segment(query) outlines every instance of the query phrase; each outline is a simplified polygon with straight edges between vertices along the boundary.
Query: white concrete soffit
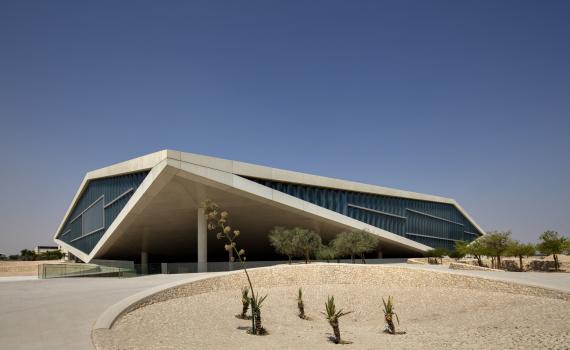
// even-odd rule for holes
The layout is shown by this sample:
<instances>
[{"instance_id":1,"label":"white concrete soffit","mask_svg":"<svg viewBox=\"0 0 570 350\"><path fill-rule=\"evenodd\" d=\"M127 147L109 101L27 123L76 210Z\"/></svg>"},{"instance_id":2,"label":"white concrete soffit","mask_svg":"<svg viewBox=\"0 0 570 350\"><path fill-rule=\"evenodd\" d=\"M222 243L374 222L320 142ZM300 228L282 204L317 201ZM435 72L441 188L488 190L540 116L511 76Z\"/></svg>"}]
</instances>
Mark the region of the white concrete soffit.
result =
<instances>
[{"instance_id":1,"label":"white concrete soffit","mask_svg":"<svg viewBox=\"0 0 570 350\"><path fill-rule=\"evenodd\" d=\"M404 246L417 251L425 251L431 249L430 247L359 221L338 213L267 187L232 173L168 158L154 167L141 185L89 255L86 261L90 261L97 256L98 251L107 244L111 244L119 237L114 237L114 232L130 215L134 208L139 208L134 211L143 210L136 203L150 201L155 194L178 172L185 172L198 181L212 186L224 188L228 191L262 201L271 201L273 205L277 204L285 210L296 210L309 215L336 222L347 227L355 229L365 229L395 244ZM160 184L150 194L148 190L153 187L155 182Z\"/></svg>"}]
</instances>

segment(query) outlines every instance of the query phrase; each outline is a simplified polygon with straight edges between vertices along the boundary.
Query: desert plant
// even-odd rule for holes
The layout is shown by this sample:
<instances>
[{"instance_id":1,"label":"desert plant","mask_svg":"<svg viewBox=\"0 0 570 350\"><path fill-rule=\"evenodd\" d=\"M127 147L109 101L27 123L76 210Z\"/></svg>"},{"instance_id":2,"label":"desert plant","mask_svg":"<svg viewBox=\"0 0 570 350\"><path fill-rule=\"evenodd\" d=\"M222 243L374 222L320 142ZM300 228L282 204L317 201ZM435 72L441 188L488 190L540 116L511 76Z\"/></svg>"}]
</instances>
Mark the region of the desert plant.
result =
<instances>
[{"instance_id":1,"label":"desert plant","mask_svg":"<svg viewBox=\"0 0 570 350\"><path fill-rule=\"evenodd\" d=\"M534 255L536 249L533 244L524 244L517 241L511 241L505 253L508 256L519 257L520 271L524 271L523 264L523 260L522 260L524 256L530 256Z\"/></svg>"},{"instance_id":2,"label":"desert plant","mask_svg":"<svg viewBox=\"0 0 570 350\"><path fill-rule=\"evenodd\" d=\"M546 255L552 255L555 263L555 270L558 271L560 267L558 259L558 255L563 253L565 251L570 250L570 241L567 237L561 236L558 232L547 230L538 238L542 241L537 245L537 250Z\"/></svg>"},{"instance_id":3,"label":"desert plant","mask_svg":"<svg viewBox=\"0 0 570 350\"><path fill-rule=\"evenodd\" d=\"M247 314L248 308L249 310L250 303L249 288L247 287L243 287L241 291L241 293L242 309L241 314L235 316L242 319L248 319Z\"/></svg>"},{"instance_id":4,"label":"desert plant","mask_svg":"<svg viewBox=\"0 0 570 350\"><path fill-rule=\"evenodd\" d=\"M495 257L496 264L495 265L496 269L501 267L501 257L506 251L511 241L511 232L509 231L502 232L496 231L492 231L481 237L477 239L486 247L488 254Z\"/></svg>"},{"instance_id":5,"label":"desert plant","mask_svg":"<svg viewBox=\"0 0 570 350\"><path fill-rule=\"evenodd\" d=\"M397 314L395 313L394 308L393 298L389 295L387 301L383 299L382 299L384 307L384 312L386 324L386 329L384 330L388 333L392 334L396 334L396 331L393 319L395 315L397 321L399 325L399 318Z\"/></svg>"},{"instance_id":6,"label":"desert plant","mask_svg":"<svg viewBox=\"0 0 570 350\"><path fill-rule=\"evenodd\" d=\"M299 312L298 316L302 319L306 319L307 318L305 314L303 298L302 297L302 290L300 287L298 290L297 304Z\"/></svg>"},{"instance_id":7,"label":"desert plant","mask_svg":"<svg viewBox=\"0 0 570 350\"><path fill-rule=\"evenodd\" d=\"M334 337L333 342L337 344L341 343L341 338L339 324L339 318L346 315L351 313L353 311L345 312L341 309L337 311L334 299L334 296L329 296L327 301L325 304L325 312L323 313L326 317L330 325L333 329Z\"/></svg>"},{"instance_id":8,"label":"desert plant","mask_svg":"<svg viewBox=\"0 0 570 350\"><path fill-rule=\"evenodd\" d=\"M254 292L253 285L246 266L246 258L244 249L238 250L236 239L240 234L240 230L233 230L229 224L229 213L226 211L221 211L217 204L209 200L202 203L207 217L207 226L209 230L219 230L216 235L217 239L226 241L224 248L228 252L233 250L239 261L243 269L247 279L251 293L250 301L252 316L252 325L251 334L260 335L264 333L261 323L261 317L260 312L262 303L268 295L261 297ZM236 260L232 255L231 261Z\"/></svg>"},{"instance_id":9,"label":"desert plant","mask_svg":"<svg viewBox=\"0 0 570 350\"><path fill-rule=\"evenodd\" d=\"M340 256L350 256L352 263L355 263L355 256L360 256L364 264L365 262L365 253L375 250L378 246L379 238L369 232L364 230L359 231L343 232L337 235L337 237L332 241L332 245Z\"/></svg>"},{"instance_id":10,"label":"desert plant","mask_svg":"<svg viewBox=\"0 0 570 350\"><path fill-rule=\"evenodd\" d=\"M288 256L289 265L292 263L292 258L295 254L295 247L293 244L293 231L280 226L274 228L270 231L269 238L270 244L274 247L277 253Z\"/></svg>"},{"instance_id":11,"label":"desert plant","mask_svg":"<svg viewBox=\"0 0 570 350\"><path fill-rule=\"evenodd\" d=\"M258 335L262 335L266 334L266 330L262 327L261 314L261 307L263 303L267 296L267 295L260 297L256 294L255 298L252 294L251 302L252 314L254 325L254 329L252 330L253 334Z\"/></svg>"}]
</instances>

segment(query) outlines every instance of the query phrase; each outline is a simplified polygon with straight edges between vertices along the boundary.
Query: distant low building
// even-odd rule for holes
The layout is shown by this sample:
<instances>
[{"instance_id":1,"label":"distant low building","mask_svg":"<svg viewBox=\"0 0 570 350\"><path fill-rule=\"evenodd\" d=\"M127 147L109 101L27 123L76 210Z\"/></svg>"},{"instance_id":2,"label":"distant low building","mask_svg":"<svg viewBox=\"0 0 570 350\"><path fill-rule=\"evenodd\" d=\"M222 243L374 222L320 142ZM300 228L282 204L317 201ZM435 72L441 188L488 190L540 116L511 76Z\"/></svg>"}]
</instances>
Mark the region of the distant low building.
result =
<instances>
[{"instance_id":1,"label":"distant low building","mask_svg":"<svg viewBox=\"0 0 570 350\"><path fill-rule=\"evenodd\" d=\"M37 254L44 253L52 251L56 251L60 249L59 248L58 246L36 246L34 250L35 253Z\"/></svg>"}]
</instances>

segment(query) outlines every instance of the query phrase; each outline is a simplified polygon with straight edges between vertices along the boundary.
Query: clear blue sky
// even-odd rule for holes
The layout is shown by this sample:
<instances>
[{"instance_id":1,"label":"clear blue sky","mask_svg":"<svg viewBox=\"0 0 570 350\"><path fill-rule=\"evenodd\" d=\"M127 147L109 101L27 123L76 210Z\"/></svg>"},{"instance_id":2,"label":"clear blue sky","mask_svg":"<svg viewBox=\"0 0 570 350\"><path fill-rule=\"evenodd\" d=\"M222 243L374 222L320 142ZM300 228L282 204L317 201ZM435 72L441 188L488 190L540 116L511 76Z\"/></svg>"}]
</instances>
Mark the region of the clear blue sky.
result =
<instances>
[{"instance_id":1,"label":"clear blue sky","mask_svg":"<svg viewBox=\"0 0 570 350\"><path fill-rule=\"evenodd\" d=\"M515 237L528 242L548 228L570 235L570 1L182 1L178 2L74 1L3 1L0 5L0 250L7 254L49 242L85 172L160 149L169 148L456 198L484 229L512 229Z\"/></svg>"}]
</instances>

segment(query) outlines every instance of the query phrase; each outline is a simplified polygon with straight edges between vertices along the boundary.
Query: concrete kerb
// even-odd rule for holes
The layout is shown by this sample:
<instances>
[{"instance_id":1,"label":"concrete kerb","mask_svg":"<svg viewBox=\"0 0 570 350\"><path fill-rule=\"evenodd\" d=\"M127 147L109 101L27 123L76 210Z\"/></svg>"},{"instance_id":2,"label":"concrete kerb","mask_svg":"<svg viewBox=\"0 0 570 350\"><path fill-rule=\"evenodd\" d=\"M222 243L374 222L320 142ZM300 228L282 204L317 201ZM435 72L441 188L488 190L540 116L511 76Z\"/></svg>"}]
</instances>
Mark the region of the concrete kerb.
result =
<instances>
[{"instance_id":1,"label":"concrete kerb","mask_svg":"<svg viewBox=\"0 0 570 350\"><path fill-rule=\"evenodd\" d=\"M169 289L176 288L186 284L202 280L214 278L225 275L242 272L240 270L236 270L236 271L213 273L198 274L194 277L157 286L145 290L132 295L116 303L104 311L95 322L92 331L99 329L110 329L116 320L124 314L127 313L141 303L155 295Z\"/></svg>"},{"instance_id":2,"label":"concrete kerb","mask_svg":"<svg viewBox=\"0 0 570 350\"><path fill-rule=\"evenodd\" d=\"M95 322L92 331L99 329L110 329L118 318L134 309L139 305L154 296L167 290L175 288L191 283L204 280L217 278L233 274L243 273L243 270L233 270L235 271L203 273L199 273L194 277L161 285L136 293L116 303L104 311ZM271 269L277 266L289 266L287 265L275 265L263 267L251 268L247 270L254 270Z\"/></svg>"}]
</instances>

